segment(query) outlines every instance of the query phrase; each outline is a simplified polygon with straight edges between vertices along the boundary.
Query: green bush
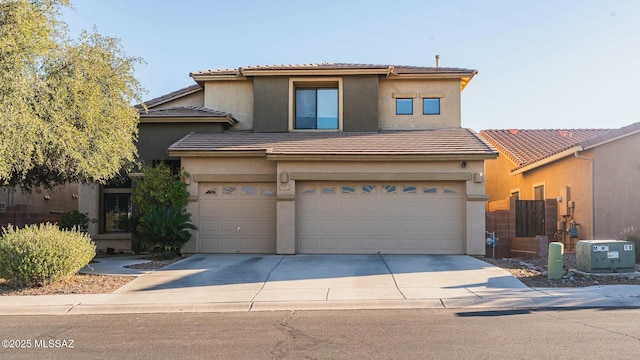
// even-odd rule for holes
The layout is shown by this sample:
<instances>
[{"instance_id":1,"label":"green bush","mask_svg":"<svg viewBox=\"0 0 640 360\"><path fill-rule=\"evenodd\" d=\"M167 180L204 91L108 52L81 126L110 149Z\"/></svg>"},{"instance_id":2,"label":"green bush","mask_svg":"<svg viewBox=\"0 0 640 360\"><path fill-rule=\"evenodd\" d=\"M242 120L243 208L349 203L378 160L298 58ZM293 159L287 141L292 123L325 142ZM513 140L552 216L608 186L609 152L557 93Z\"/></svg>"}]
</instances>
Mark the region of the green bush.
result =
<instances>
[{"instance_id":1,"label":"green bush","mask_svg":"<svg viewBox=\"0 0 640 360\"><path fill-rule=\"evenodd\" d=\"M191 215L185 211L189 196L184 180L190 175L183 171L179 174L173 174L171 169L163 162L154 167L146 167L142 169L143 176L134 178L136 185L132 195L134 210L131 219L132 243L134 250L145 248L157 256L169 256L180 255L181 248L191 237L189 230L198 229L190 223Z\"/></svg>"},{"instance_id":2,"label":"green bush","mask_svg":"<svg viewBox=\"0 0 640 360\"><path fill-rule=\"evenodd\" d=\"M636 259L636 263L640 263L640 228L634 226L630 226L623 229L621 233L622 236L622 240L633 242L634 244Z\"/></svg>"},{"instance_id":3,"label":"green bush","mask_svg":"<svg viewBox=\"0 0 640 360\"><path fill-rule=\"evenodd\" d=\"M135 186L132 196L133 203L135 204L136 210L143 214L152 208L156 208L165 206L178 208L182 208L186 207L189 197L189 193L183 180L189 176L185 171L180 174L172 174L172 170L164 163L160 163L154 167L146 167L142 169L143 176L134 178Z\"/></svg>"},{"instance_id":4,"label":"green bush","mask_svg":"<svg viewBox=\"0 0 640 360\"><path fill-rule=\"evenodd\" d=\"M58 225L62 230L72 230L76 228L83 232L88 232L88 227L90 222L92 222L87 213L82 213L76 210L64 213Z\"/></svg>"},{"instance_id":5,"label":"green bush","mask_svg":"<svg viewBox=\"0 0 640 360\"><path fill-rule=\"evenodd\" d=\"M10 226L3 229L3 233L0 239L0 277L19 286L41 286L65 279L75 274L95 256L95 245L91 240L88 235L77 230L61 230L58 226L48 223L37 225L31 225L20 229Z\"/></svg>"},{"instance_id":6,"label":"green bush","mask_svg":"<svg viewBox=\"0 0 640 360\"><path fill-rule=\"evenodd\" d=\"M190 240L191 236L190 230L197 230L196 226L190 223L191 218L191 214L184 211L180 208L170 207L152 207L146 211L140 220L138 228L143 238L144 244L150 251L156 255L171 256L176 256L180 255L181 248Z\"/></svg>"}]
</instances>

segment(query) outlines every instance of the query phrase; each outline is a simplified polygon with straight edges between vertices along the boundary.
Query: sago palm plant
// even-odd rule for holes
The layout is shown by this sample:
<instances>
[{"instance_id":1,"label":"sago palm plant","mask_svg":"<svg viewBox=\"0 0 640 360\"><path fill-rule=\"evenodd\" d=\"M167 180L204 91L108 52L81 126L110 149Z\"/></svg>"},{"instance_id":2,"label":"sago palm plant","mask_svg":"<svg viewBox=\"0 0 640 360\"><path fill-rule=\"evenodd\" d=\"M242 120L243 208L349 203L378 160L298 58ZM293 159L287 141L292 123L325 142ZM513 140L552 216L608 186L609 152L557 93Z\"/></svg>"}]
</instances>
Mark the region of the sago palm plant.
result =
<instances>
[{"instance_id":1,"label":"sago palm plant","mask_svg":"<svg viewBox=\"0 0 640 360\"><path fill-rule=\"evenodd\" d=\"M148 249L155 255L174 256L180 255L180 249L191 239L191 232L188 230L197 230L197 227L191 223L191 214L184 211L180 208L172 207L152 207L146 211L142 217L138 228Z\"/></svg>"}]
</instances>

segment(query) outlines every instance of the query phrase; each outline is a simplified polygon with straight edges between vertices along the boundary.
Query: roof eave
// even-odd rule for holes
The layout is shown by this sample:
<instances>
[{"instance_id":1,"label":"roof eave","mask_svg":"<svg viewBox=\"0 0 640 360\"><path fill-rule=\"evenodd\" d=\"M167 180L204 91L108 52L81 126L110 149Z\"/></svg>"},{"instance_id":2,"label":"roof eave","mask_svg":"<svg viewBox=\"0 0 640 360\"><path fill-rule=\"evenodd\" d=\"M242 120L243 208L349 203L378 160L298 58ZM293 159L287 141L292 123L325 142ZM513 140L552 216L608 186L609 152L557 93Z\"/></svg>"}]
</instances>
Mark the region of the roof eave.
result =
<instances>
[{"instance_id":1,"label":"roof eave","mask_svg":"<svg viewBox=\"0 0 640 360\"><path fill-rule=\"evenodd\" d=\"M225 74L205 73L201 74L197 73L191 73L190 75L196 82L213 81L245 80L249 77L266 76L328 76L351 75L384 75L390 79L461 79L461 90L464 89L470 80L477 74L477 70L458 72L443 72L421 73L396 73L388 68L375 68L373 69L271 69L267 70L263 69L242 69L242 71L236 74L223 73Z\"/></svg>"},{"instance_id":2,"label":"roof eave","mask_svg":"<svg viewBox=\"0 0 640 360\"><path fill-rule=\"evenodd\" d=\"M144 115L140 115L140 123L179 123L183 122L196 123L220 123L227 124L232 126L239 122L233 118L227 117L218 117L196 116L162 116Z\"/></svg>"},{"instance_id":3,"label":"roof eave","mask_svg":"<svg viewBox=\"0 0 640 360\"><path fill-rule=\"evenodd\" d=\"M511 175L518 175L537 168L542 166L567 157L572 156L577 152L583 150L581 146L578 145L558 153L535 162L519 168L517 168L511 171Z\"/></svg>"},{"instance_id":4,"label":"roof eave","mask_svg":"<svg viewBox=\"0 0 640 360\"><path fill-rule=\"evenodd\" d=\"M396 79L400 80L405 79L438 79L442 80L459 79L461 82L461 86L460 91L464 90L464 89L475 75L478 73L476 69L472 71L464 72L426 73L406 73L396 74L392 73L388 74L387 79Z\"/></svg>"},{"instance_id":5,"label":"roof eave","mask_svg":"<svg viewBox=\"0 0 640 360\"><path fill-rule=\"evenodd\" d=\"M191 73L190 75L195 82L201 83L207 81L226 81L247 80L247 77L242 75L228 74L197 74Z\"/></svg>"},{"instance_id":6,"label":"roof eave","mask_svg":"<svg viewBox=\"0 0 640 360\"><path fill-rule=\"evenodd\" d=\"M379 75L387 73L387 68L361 69L286 69L280 70L274 69L270 70L250 69L243 69L242 74L245 76L292 76L315 75Z\"/></svg>"},{"instance_id":7,"label":"roof eave","mask_svg":"<svg viewBox=\"0 0 640 360\"><path fill-rule=\"evenodd\" d=\"M193 94L200 91L204 91L202 87L198 87L193 89L178 93L175 96L169 97L160 101L153 101L157 99L152 99L146 102L136 105L144 109L153 108L180 98ZM146 104L150 103L151 105ZM184 89L188 89L188 87Z\"/></svg>"},{"instance_id":8,"label":"roof eave","mask_svg":"<svg viewBox=\"0 0 640 360\"><path fill-rule=\"evenodd\" d=\"M168 153L169 156L180 157L247 157L265 157L265 150L242 150L220 151L212 151L192 149L173 149L169 148Z\"/></svg>"},{"instance_id":9,"label":"roof eave","mask_svg":"<svg viewBox=\"0 0 640 360\"><path fill-rule=\"evenodd\" d=\"M608 143L616 141L626 137L634 135L640 133L640 129L638 129L638 130L626 133L601 141L591 144L587 145L587 141L586 141L581 144L586 145L581 149L584 150L588 150L594 148L598 146L604 145Z\"/></svg>"},{"instance_id":10,"label":"roof eave","mask_svg":"<svg viewBox=\"0 0 640 360\"><path fill-rule=\"evenodd\" d=\"M465 161L484 160L496 158L497 154L486 155L474 154L409 154L411 153L395 154L315 154L311 153L301 154L275 154L267 152L267 159L271 160L292 161L325 161L329 160L336 161Z\"/></svg>"}]
</instances>

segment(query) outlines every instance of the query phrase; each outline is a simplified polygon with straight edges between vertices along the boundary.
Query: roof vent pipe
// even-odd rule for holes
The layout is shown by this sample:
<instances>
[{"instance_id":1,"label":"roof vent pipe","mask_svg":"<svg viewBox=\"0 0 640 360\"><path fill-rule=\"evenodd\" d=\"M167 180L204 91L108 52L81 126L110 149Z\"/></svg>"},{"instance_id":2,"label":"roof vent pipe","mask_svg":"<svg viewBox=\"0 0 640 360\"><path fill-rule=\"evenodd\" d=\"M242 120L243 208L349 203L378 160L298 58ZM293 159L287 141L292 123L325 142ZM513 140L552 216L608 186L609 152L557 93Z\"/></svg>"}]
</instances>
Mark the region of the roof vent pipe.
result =
<instances>
[{"instance_id":1,"label":"roof vent pipe","mask_svg":"<svg viewBox=\"0 0 640 360\"><path fill-rule=\"evenodd\" d=\"M435 55L435 64L436 68L439 68L439 61L440 57L439 55Z\"/></svg>"}]
</instances>

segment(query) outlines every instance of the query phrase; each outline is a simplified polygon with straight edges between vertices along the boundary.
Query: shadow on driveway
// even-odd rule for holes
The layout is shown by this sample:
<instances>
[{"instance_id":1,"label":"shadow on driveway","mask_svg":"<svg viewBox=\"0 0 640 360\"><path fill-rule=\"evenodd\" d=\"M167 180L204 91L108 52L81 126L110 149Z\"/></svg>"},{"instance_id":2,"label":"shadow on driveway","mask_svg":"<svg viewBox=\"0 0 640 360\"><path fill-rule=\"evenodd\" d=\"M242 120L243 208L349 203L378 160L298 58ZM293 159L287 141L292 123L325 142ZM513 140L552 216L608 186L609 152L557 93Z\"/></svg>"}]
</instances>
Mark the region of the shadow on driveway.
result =
<instances>
[{"instance_id":1,"label":"shadow on driveway","mask_svg":"<svg viewBox=\"0 0 640 360\"><path fill-rule=\"evenodd\" d=\"M123 292L134 292L183 288L206 287L242 286L255 288L282 287L305 289L319 287L352 287L374 288L381 287L426 288L447 288L451 289L475 287L490 288L525 288L527 287L504 270L469 256L455 255L286 255L212 254L196 254L159 270L139 277L123 288Z\"/></svg>"}]
</instances>

